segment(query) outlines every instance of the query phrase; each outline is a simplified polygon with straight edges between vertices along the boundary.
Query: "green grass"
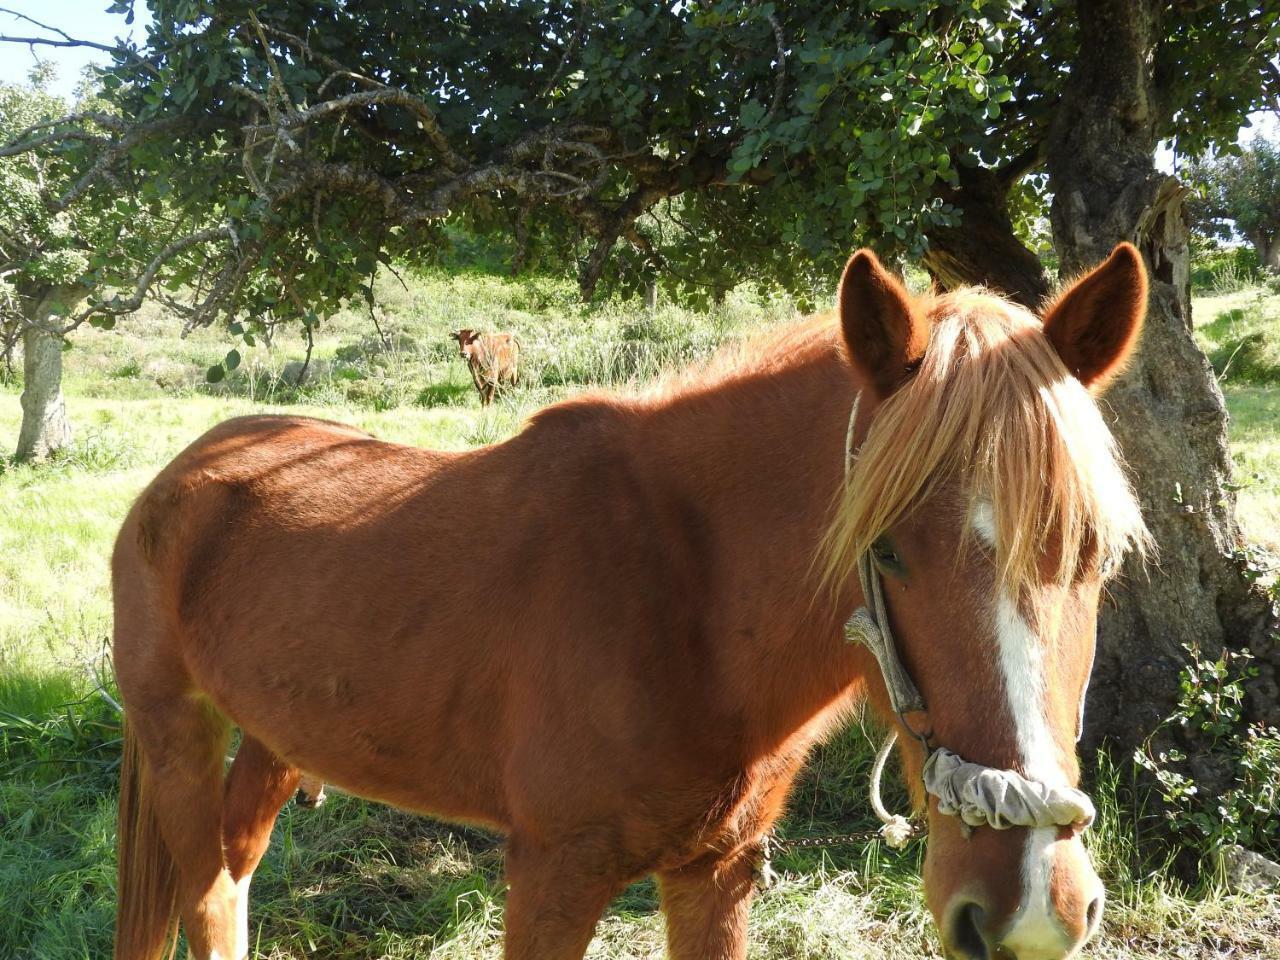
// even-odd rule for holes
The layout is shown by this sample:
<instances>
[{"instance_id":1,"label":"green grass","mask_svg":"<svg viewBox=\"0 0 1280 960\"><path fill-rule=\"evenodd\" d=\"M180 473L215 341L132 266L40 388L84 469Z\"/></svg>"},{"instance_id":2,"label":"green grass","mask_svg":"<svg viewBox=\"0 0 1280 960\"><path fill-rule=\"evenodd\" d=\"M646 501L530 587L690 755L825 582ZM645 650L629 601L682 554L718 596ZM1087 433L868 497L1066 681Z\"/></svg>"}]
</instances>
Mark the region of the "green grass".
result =
<instances>
[{"instance_id":1,"label":"green grass","mask_svg":"<svg viewBox=\"0 0 1280 960\"><path fill-rule=\"evenodd\" d=\"M1196 300L1194 308L1197 338L1213 366L1228 405L1231 421L1229 430L1238 494L1238 515L1246 537L1274 554L1280 554L1280 297L1267 286L1252 285Z\"/></svg>"},{"instance_id":2,"label":"green grass","mask_svg":"<svg viewBox=\"0 0 1280 960\"><path fill-rule=\"evenodd\" d=\"M114 810L119 721L104 651L111 628L107 560L115 531L134 496L162 464L204 429L230 416L262 409L313 414L360 425L387 439L456 450L510 436L530 411L587 386L633 384L707 355L722 342L792 316L792 306L742 289L709 316L663 306L653 317L622 304L583 308L569 283L434 274L407 281L380 280L382 345L363 310L341 314L320 328L309 380L297 387L286 375L304 354L300 340L282 330L271 343L242 348L243 364L224 384L206 385L203 372L229 349L221 331L196 331L183 340L164 316L148 310L112 331L84 331L66 357L68 398L77 436L74 448L52 465L0 467L0 959L85 960L109 955L114 901ZM336 795L318 812L286 807L254 887L251 934L257 956L272 958L497 958L501 950L501 851L494 837ZM918 958L939 956L918 878L924 846L919 841L900 854L870 846L790 853L776 860L780 881L752 907L752 958ZM1280 957L1280 898L1228 896L1211 884L1188 891L1138 852L1151 825L1118 768L1103 766L1098 775L1099 824L1089 835L1111 897L1102 938L1085 953L1089 958ZM1242 520L1251 536L1273 546L1280 537L1280 387L1236 380L1229 373L1224 385L1230 405ZM819 751L806 769L782 833L793 836L861 830L874 825L864 796L873 747L856 725ZM447 332L465 326L514 330L524 346L523 385L483 412ZM663 934L654 885L634 885L612 906L599 928L589 956L611 960L662 956ZM10 446L18 425L17 383L0 384L0 440ZM1257 296L1249 291L1197 306L1197 315L1251 307ZM1225 338L1244 319L1213 326ZM901 789L892 789L891 803L905 806Z\"/></svg>"},{"instance_id":3,"label":"green grass","mask_svg":"<svg viewBox=\"0 0 1280 960\"><path fill-rule=\"evenodd\" d=\"M1206 298L1198 303L1197 334L1220 380L1231 383L1271 386L1280 385L1280 299L1266 287L1252 286L1227 294Z\"/></svg>"},{"instance_id":4,"label":"green grass","mask_svg":"<svg viewBox=\"0 0 1280 960\"><path fill-rule=\"evenodd\" d=\"M1195 294L1214 295L1260 285L1265 278L1259 264L1256 252L1250 246L1218 247L1216 243L1207 248L1200 248L1193 242L1193 260L1190 273L1191 286Z\"/></svg>"}]
</instances>

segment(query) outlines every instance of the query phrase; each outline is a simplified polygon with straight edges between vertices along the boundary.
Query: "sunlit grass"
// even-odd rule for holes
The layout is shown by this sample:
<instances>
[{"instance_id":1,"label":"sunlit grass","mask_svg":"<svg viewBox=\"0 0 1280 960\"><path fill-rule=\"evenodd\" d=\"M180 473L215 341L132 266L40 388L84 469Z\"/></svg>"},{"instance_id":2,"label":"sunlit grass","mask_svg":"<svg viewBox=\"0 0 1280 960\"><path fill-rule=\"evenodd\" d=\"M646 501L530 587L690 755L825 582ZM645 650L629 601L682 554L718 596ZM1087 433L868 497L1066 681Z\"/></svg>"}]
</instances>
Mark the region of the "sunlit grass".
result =
<instances>
[{"instance_id":1,"label":"sunlit grass","mask_svg":"<svg viewBox=\"0 0 1280 960\"><path fill-rule=\"evenodd\" d=\"M1248 285L1227 293L1195 299L1193 306L1197 339L1211 360L1225 396L1230 416L1229 435L1238 494L1238 519L1247 538L1275 554L1280 554L1280 295L1267 287Z\"/></svg>"}]
</instances>

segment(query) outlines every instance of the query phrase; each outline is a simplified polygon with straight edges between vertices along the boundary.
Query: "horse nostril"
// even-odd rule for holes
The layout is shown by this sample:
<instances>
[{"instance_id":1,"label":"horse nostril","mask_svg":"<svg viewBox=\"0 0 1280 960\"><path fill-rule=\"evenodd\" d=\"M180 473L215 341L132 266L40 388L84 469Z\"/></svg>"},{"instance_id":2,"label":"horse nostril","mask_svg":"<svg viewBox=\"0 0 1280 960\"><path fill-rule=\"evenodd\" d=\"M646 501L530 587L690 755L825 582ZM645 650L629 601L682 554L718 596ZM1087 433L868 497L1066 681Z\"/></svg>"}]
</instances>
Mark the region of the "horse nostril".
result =
<instances>
[{"instance_id":1,"label":"horse nostril","mask_svg":"<svg viewBox=\"0 0 1280 960\"><path fill-rule=\"evenodd\" d=\"M1092 900L1089 904L1086 911L1086 937L1091 936L1097 929L1100 919L1103 903L1103 898L1100 894Z\"/></svg>"},{"instance_id":2,"label":"horse nostril","mask_svg":"<svg viewBox=\"0 0 1280 960\"><path fill-rule=\"evenodd\" d=\"M984 910L976 903L970 902L958 909L953 915L950 940L952 948L967 960L990 960L985 937L981 931L981 925L984 918Z\"/></svg>"}]
</instances>

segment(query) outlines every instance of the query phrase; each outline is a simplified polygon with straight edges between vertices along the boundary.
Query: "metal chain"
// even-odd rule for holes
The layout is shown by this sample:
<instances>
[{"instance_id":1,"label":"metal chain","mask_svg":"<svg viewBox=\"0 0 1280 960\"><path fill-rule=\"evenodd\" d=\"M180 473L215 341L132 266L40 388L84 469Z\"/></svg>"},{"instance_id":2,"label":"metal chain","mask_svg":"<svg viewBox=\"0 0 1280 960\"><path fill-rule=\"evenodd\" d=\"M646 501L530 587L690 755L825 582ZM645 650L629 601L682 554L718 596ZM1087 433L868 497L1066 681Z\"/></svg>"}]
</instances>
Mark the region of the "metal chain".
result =
<instances>
[{"instance_id":1,"label":"metal chain","mask_svg":"<svg viewBox=\"0 0 1280 960\"><path fill-rule=\"evenodd\" d=\"M879 829L872 829L859 832L811 837L785 838L771 837L767 838L771 853L784 853L793 849L806 849L853 845L869 842L873 840L884 840ZM913 824L912 837L922 836L925 831L917 824Z\"/></svg>"},{"instance_id":2,"label":"metal chain","mask_svg":"<svg viewBox=\"0 0 1280 960\"><path fill-rule=\"evenodd\" d=\"M772 866L773 855L797 849L810 849L856 845L884 839L879 828L857 832L813 837L779 838L769 833L761 837L759 854L754 869L754 878L757 889L763 892L773 886L777 878ZM912 822L911 838L923 836L926 832L919 822Z\"/></svg>"}]
</instances>

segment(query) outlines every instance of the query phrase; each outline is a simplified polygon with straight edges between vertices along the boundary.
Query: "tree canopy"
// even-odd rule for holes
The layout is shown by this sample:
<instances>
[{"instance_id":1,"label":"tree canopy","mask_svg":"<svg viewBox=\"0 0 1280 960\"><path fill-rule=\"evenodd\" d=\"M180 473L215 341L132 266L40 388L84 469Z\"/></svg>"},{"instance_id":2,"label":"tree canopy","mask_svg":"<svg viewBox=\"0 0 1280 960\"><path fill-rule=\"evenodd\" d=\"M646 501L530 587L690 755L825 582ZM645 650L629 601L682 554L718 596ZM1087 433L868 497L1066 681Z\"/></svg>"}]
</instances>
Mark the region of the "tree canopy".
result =
<instances>
[{"instance_id":1,"label":"tree canopy","mask_svg":"<svg viewBox=\"0 0 1280 960\"><path fill-rule=\"evenodd\" d=\"M829 270L857 235L919 249L924 230L952 215L932 187L955 180L956 145L975 142L1009 93L1007 79L992 73L997 46L988 12L1008 13L981 0L948 6L888 4L831 15L827 5L566 3L458 3L419 5L410 16L394 5L282 3L256 17L253 4L156 1L150 42L138 57L123 57L104 79L109 96L140 126L165 129L130 148L128 161L185 213L194 231L220 220L234 225L220 270L198 310L206 318L251 299L260 310L290 300L323 308L361 288L378 258L430 259L444 243L443 224L461 220L476 232L513 238L515 259L578 263L584 293L592 294L601 278L624 285L661 266L668 280L692 295L754 275L799 288L816 268ZM256 265L269 260L276 276L262 276Z\"/></svg>"},{"instance_id":2,"label":"tree canopy","mask_svg":"<svg viewBox=\"0 0 1280 960\"><path fill-rule=\"evenodd\" d=\"M1203 230L1228 240L1237 233L1247 239L1257 253L1260 265L1280 272L1280 144L1258 136L1239 154L1211 158L1191 166L1190 177L1200 188L1201 194L1193 205L1193 212Z\"/></svg>"},{"instance_id":3,"label":"tree canopy","mask_svg":"<svg viewBox=\"0 0 1280 960\"><path fill-rule=\"evenodd\" d=\"M890 253L925 253L942 280L973 279L972 254L955 248L973 239L1036 272L1010 229L994 244L982 231L1038 208L1045 186L1041 169L1077 32L1071 3L982 0L810 3L458 2L414 5L344 2L258 4L241 0L149 0L153 21L145 46L120 50L102 80L109 109L130 122L88 139L82 133L103 118L90 111L8 149L51 146L92 155L84 190L118 195L125 171L144 202L162 202L175 218L159 277L191 323L280 314L313 319L364 288L379 260L429 261L444 249L450 222L511 244L513 266L577 267L584 294L604 284L627 291L657 273L673 291L696 299L752 277L802 293L827 283L850 246L864 242ZM1159 133L1190 149L1230 139L1247 111L1275 92L1270 59L1280 44L1275 2L1173 5L1166 13L1153 66L1161 92ZM128 298L90 307L102 314L136 305ZM131 16L132 0L117 0L116 10Z\"/></svg>"},{"instance_id":4,"label":"tree canopy","mask_svg":"<svg viewBox=\"0 0 1280 960\"><path fill-rule=\"evenodd\" d=\"M73 138L62 131L49 135L68 114L68 103L46 91L42 76L36 76L30 86L0 84L0 143L22 136L47 137L48 149L26 151L0 158L0 323L4 331L6 352L32 313L33 303L53 292L58 300L54 315L68 315L89 289L131 286L145 267L144 258L164 229L154 222L158 211L113 177L107 177L109 190L96 189L93 149L126 123L103 104L86 99L80 104L99 118L76 128Z\"/></svg>"}]
</instances>

